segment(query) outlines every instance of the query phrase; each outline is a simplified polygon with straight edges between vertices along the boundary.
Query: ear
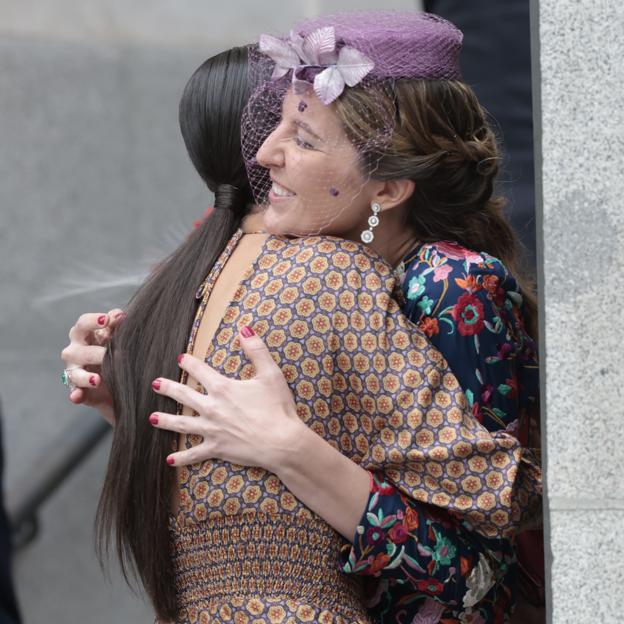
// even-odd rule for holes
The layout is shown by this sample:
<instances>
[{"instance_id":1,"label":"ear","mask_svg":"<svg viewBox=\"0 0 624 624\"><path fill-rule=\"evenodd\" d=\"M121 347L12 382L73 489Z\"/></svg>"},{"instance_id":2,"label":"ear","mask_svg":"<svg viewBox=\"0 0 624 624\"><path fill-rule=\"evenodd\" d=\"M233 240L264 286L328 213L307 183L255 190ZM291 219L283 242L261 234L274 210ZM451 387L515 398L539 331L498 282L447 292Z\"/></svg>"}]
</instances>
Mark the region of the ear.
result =
<instances>
[{"instance_id":1,"label":"ear","mask_svg":"<svg viewBox=\"0 0 624 624\"><path fill-rule=\"evenodd\" d=\"M402 206L413 195L415 188L415 182L407 179L394 179L396 180L379 181L374 193L372 200L378 202L381 206L383 211Z\"/></svg>"}]
</instances>

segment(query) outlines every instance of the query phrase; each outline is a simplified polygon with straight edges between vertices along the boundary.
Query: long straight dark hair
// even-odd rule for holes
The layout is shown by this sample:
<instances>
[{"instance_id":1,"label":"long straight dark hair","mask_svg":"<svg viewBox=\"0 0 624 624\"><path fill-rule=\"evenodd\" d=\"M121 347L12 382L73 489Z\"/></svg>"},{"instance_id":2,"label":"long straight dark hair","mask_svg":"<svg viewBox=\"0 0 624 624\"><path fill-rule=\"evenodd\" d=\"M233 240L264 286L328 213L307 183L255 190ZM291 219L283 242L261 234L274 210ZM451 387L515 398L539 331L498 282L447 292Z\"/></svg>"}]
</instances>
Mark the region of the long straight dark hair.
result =
<instances>
[{"instance_id":1,"label":"long straight dark hair","mask_svg":"<svg viewBox=\"0 0 624 624\"><path fill-rule=\"evenodd\" d=\"M185 351L190 330L197 307L195 293L234 233L253 201L240 148L240 118L249 96L247 73L248 47L236 47L206 60L194 73L185 87L179 110L180 127L190 157L197 171L215 196L215 210L189 237L182 245L159 265L131 300L126 318L111 340L104 360L103 377L113 397L116 422L107 472L96 516L96 543L102 561L114 544L126 581L139 580L152 601L159 618L170 620L176 617L176 596L168 528L168 516L175 473L164 461L174 442L174 434L152 428L147 419L153 411L176 412L175 402L152 392L151 381L160 376L175 379L180 375L175 356Z\"/></svg>"}]
</instances>

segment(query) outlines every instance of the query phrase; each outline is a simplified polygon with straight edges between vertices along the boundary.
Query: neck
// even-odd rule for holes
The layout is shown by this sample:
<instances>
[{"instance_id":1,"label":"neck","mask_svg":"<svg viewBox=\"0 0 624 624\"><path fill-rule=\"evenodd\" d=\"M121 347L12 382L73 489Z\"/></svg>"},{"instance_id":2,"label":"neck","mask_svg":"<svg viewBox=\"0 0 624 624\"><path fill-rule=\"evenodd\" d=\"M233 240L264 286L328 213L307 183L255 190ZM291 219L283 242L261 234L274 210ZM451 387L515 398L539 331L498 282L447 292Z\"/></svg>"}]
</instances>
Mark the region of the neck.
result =
<instances>
[{"instance_id":1,"label":"neck","mask_svg":"<svg viewBox=\"0 0 624 624\"><path fill-rule=\"evenodd\" d=\"M383 257L386 261L395 268L411 250L415 247L418 242L419 238L416 232L406 226L403 214L398 210L388 210L381 213L380 218L380 224L373 230L375 238L369 246Z\"/></svg>"}]
</instances>

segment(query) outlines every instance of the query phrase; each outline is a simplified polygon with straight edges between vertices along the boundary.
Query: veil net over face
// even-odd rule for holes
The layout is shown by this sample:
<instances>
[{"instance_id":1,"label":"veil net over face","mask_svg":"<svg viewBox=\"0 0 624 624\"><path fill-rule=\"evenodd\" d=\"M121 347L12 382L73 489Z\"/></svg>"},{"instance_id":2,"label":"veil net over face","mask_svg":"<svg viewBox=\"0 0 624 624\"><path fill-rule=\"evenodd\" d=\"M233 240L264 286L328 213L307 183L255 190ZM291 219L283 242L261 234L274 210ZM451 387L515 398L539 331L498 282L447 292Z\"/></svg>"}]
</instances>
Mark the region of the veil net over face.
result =
<instances>
[{"instance_id":1,"label":"veil net over face","mask_svg":"<svg viewBox=\"0 0 624 624\"><path fill-rule=\"evenodd\" d=\"M258 45L251 49L249 63L252 94L242 119L242 147L250 181L257 203L266 207L265 218L267 229L274 234L299 235L324 233L348 237L366 228L371 215L368 183L374 178L380 159L389 148L397 116L393 87L396 80L461 80L458 62L462 39L462 33L450 23L435 15L414 11L368 11L323 16L298 23L288 36L274 37L262 35Z\"/></svg>"}]
</instances>

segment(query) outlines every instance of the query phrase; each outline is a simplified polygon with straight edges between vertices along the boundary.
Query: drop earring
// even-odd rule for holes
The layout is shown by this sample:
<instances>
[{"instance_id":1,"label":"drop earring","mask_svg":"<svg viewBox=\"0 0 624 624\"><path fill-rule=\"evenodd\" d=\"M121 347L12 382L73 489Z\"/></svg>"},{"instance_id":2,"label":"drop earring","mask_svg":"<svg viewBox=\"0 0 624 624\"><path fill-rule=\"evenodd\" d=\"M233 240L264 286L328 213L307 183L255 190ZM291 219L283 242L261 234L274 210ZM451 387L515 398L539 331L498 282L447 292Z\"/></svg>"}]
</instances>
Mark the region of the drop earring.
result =
<instances>
[{"instance_id":1,"label":"drop earring","mask_svg":"<svg viewBox=\"0 0 624 624\"><path fill-rule=\"evenodd\" d=\"M374 240L374 236L373 229L379 225L380 220L378 216L381 210L381 205L374 201L371 205L371 209L373 213L368 219L369 228L361 233L361 240L366 244L370 244Z\"/></svg>"}]
</instances>

